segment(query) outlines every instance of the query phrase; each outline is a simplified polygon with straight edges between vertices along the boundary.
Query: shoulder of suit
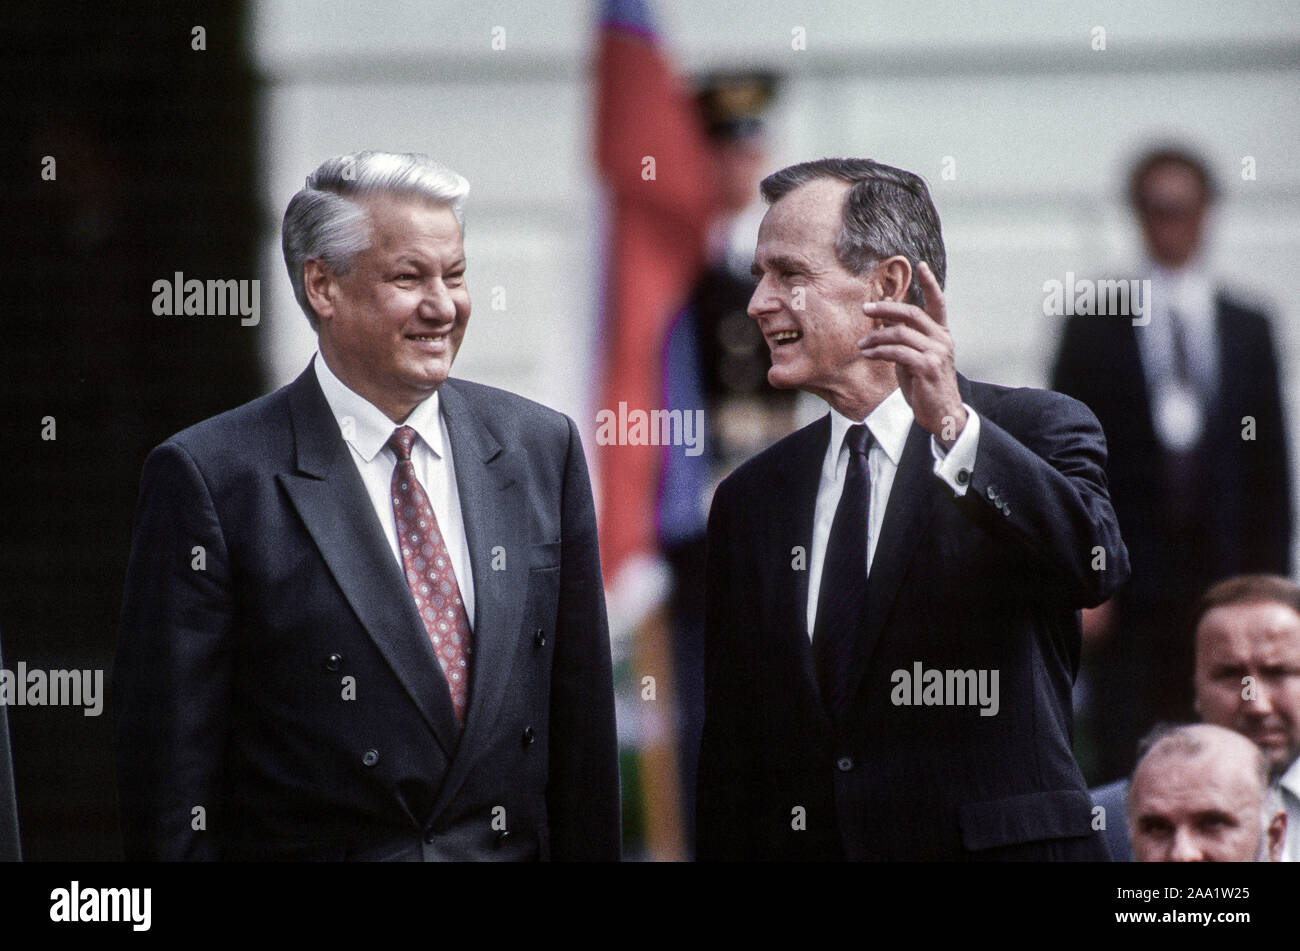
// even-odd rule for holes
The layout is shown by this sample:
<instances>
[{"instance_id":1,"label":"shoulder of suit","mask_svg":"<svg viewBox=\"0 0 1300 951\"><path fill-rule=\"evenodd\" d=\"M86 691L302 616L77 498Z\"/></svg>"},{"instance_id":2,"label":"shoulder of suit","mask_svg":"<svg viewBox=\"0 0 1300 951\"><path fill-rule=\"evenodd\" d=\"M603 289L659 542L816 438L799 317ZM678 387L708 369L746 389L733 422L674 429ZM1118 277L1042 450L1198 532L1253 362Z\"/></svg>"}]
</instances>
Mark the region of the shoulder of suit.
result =
<instances>
[{"instance_id":1,"label":"shoulder of suit","mask_svg":"<svg viewBox=\"0 0 1300 951\"><path fill-rule=\"evenodd\" d=\"M458 378L448 378L443 385L444 390L454 390L476 408L485 408L494 412L523 413L532 416L560 421L567 419L566 414L546 405L507 390Z\"/></svg>"},{"instance_id":2,"label":"shoulder of suit","mask_svg":"<svg viewBox=\"0 0 1300 951\"><path fill-rule=\"evenodd\" d=\"M829 437L829 414L788 435L744 462L722 481L718 491L729 490L755 482L767 483L777 470L794 461L798 465L800 460L811 460L811 464L821 465Z\"/></svg>"},{"instance_id":3,"label":"shoulder of suit","mask_svg":"<svg viewBox=\"0 0 1300 951\"><path fill-rule=\"evenodd\" d=\"M1015 387L969 380L970 391L966 401L980 414L995 420L1006 413L1055 415L1078 412L1092 414L1086 405L1073 397L1056 391L1032 387Z\"/></svg>"},{"instance_id":4,"label":"shoulder of suit","mask_svg":"<svg viewBox=\"0 0 1300 951\"><path fill-rule=\"evenodd\" d=\"M443 383L442 393L453 392L463 400L485 426L499 438L525 441L540 436L550 439L563 437L567 439L571 422L570 417L558 410L504 389L456 378L450 378ZM447 404L444 399L443 408L447 412Z\"/></svg>"},{"instance_id":5,"label":"shoulder of suit","mask_svg":"<svg viewBox=\"0 0 1300 951\"><path fill-rule=\"evenodd\" d=\"M1264 300L1256 295L1233 286L1221 286L1216 288L1214 298L1217 307L1235 320L1246 319L1265 323L1269 322L1269 308Z\"/></svg>"},{"instance_id":6,"label":"shoulder of suit","mask_svg":"<svg viewBox=\"0 0 1300 951\"><path fill-rule=\"evenodd\" d=\"M265 452L279 439L291 441L292 437L289 408L290 391L294 384L290 383L268 394L199 422L171 436L164 444L171 443L178 444L196 458L212 452L229 453L234 447L244 447Z\"/></svg>"}]
</instances>

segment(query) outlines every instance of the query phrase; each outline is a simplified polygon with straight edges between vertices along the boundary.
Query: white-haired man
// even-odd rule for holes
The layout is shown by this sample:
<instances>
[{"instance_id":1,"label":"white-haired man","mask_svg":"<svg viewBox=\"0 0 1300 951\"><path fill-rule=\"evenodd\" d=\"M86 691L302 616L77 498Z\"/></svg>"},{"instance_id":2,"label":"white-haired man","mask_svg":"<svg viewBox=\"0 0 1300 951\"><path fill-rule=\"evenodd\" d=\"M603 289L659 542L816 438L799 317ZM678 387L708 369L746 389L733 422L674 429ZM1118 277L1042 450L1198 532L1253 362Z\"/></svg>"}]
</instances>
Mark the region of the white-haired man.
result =
<instances>
[{"instance_id":1,"label":"white-haired man","mask_svg":"<svg viewBox=\"0 0 1300 951\"><path fill-rule=\"evenodd\" d=\"M591 490L578 432L566 416L506 392L448 377L471 312L461 225L467 181L424 156L364 152L323 162L289 204L283 223L284 256L297 299L319 335L319 352L298 380L270 395L181 432L153 451L144 468L114 681L120 800L126 856L132 859L616 859L619 854L618 780L610 656Z\"/></svg>"}]
</instances>

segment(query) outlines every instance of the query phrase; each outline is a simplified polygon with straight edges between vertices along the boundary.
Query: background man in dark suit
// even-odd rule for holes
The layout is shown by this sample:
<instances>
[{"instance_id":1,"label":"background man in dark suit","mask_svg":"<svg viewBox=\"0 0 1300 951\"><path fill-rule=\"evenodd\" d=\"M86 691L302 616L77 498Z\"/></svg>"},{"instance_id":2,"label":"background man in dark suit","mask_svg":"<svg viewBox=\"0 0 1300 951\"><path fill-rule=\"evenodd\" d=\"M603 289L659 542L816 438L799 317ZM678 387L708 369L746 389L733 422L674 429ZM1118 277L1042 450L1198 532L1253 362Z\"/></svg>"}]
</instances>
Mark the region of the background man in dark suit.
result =
<instances>
[{"instance_id":1,"label":"background man in dark suit","mask_svg":"<svg viewBox=\"0 0 1300 951\"><path fill-rule=\"evenodd\" d=\"M1291 536L1291 492L1278 364L1267 316L1228 298L1210 277L1202 252L1207 219L1217 192L1207 164L1183 149L1160 149L1139 160L1131 176L1130 201L1139 220L1148 255L1137 276L1151 281L1146 324L1136 327L1127 314L1071 317L1065 325L1053 375L1053 388L1082 400L1095 412L1106 434L1109 450L1108 483L1132 561L1132 578L1112 603L1086 621L1084 676L1090 698L1085 709L1091 778L1101 782L1129 773L1137 739L1155 722L1188 720L1192 715L1192 655L1185 640L1199 596L1214 582L1240 573L1289 573Z\"/></svg>"},{"instance_id":2,"label":"background man in dark suit","mask_svg":"<svg viewBox=\"0 0 1300 951\"><path fill-rule=\"evenodd\" d=\"M1127 557L1104 486L1104 437L1087 407L1058 394L971 382L956 374L942 291L945 257L938 215L919 176L870 161L830 159L789 167L763 180L762 194L772 204L759 230L754 269L759 283L749 307L772 349L771 383L807 390L827 400L832 413L743 464L715 494L709 525L705 730L700 764L698 846L700 858L968 859L972 858L1105 859L1105 848L1091 830L1091 803L1071 753L1070 689L1079 653L1078 607L1103 601L1127 575Z\"/></svg>"},{"instance_id":3,"label":"background man in dark suit","mask_svg":"<svg viewBox=\"0 0 1300 951\"><path fill-rule=\"evenodd\" d=\"M284 218L284 257L298 300L319 334L320 353L294 384L184 431L153 451L144 470L114 679L121 810L126 854L130 859L616 859L619 854L618 782L610 657L592 498L581 444L572 420L501 390L447 378L470 314L460 216L468 182L424 156L359 152L322 163L291 202Z\"/></svg>"}]
</instances>

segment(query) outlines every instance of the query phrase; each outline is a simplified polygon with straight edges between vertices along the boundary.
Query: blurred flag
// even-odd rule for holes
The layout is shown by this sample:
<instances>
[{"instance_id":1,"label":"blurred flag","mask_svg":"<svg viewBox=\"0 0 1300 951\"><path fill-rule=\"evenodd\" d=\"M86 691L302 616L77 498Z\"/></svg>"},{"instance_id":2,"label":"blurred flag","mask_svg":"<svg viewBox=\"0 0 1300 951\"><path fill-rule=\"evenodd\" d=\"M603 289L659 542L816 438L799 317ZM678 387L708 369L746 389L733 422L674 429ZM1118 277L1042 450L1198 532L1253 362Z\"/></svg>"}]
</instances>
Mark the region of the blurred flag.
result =
<instances>
[{"instance_id":1,"label":"blurred flag","mask_svg":"<svg viewBox=\"0 0 1300 951\"><path fill-rule=\"evenodd\" d=\"M666 340L675 315L680 311L704 262L707 228L715 210L716 190L703 120L688 87L674 72L659 45L645 0L604 0L602 7L596 75L598 103L596 138L598 163L607 198L605 289L600 327L601 378L597 409L650 411L667 407L663 383ZM596 449L601 493L600 535L606 585L614 593L627 589L637 566L654 557L661 447L608 445Z\"/></svg>"}]
</instances>

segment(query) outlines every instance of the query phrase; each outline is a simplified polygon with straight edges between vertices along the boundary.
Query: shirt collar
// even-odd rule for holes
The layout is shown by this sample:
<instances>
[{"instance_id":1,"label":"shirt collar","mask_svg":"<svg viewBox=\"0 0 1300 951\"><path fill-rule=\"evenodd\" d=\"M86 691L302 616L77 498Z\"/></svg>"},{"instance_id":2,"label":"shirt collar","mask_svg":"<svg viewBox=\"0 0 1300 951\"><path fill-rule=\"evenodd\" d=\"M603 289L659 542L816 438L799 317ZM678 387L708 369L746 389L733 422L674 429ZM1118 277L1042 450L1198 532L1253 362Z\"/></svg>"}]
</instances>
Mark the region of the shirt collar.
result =
<instances>
[{"instance_id":1,"label":"shirt collar","mask_svg":"<svg viewBox=\"0 0 1300 951\"><path fill-rule=\"evenodd\" d=\"M1152 301L1162 310L1176 310L1182 318L1191 320L1197 323L1207 323L1214 315L1214 284L1203 257L1199 255L1179 269L1169 269L1149 258L1146 262L1146 271L1152 282Z\"/></svg>"},{"instance_id":2,"label":"shirt collar","mask_svg":"<svg viewBox=\"0 0 1300 951\"><path fill-rule=\"evenodd\" d=\"M397 426L378 408L348 387L331 371L322 355L318 351L314 360L316 375L329 406L339 424L345 440L368 464L384 448ZM445 454L439 417L439 395L436 391L415 408L402 425L411 427L439 458Z\"/></svg>"},{"instance_id":3,"label":"shirt collar","mask_svg":"<svg viewBox=\"0 0 1300 951\"><path fill-rule=\"evenodd\" d=\"M1284 788L1299 799L1300 797L1300 758L1296 758L1278 780L1278 785Z\"/></svg>"},{"instance_id":4,"label":"shirt collar","mask_svg":"<svg viewBox=\"0 0 1300 951\"><path fill-rule=\"evenodd\" d=\"M832 407L830 411L831 429L831 440L828 449L827 462L834 473L848 428L864 421L876 442L895 467L899 465L914 416L912 409L903 396L900 388L896 388L863 420L850 420Z\"/></svg>"}]
</instances>

